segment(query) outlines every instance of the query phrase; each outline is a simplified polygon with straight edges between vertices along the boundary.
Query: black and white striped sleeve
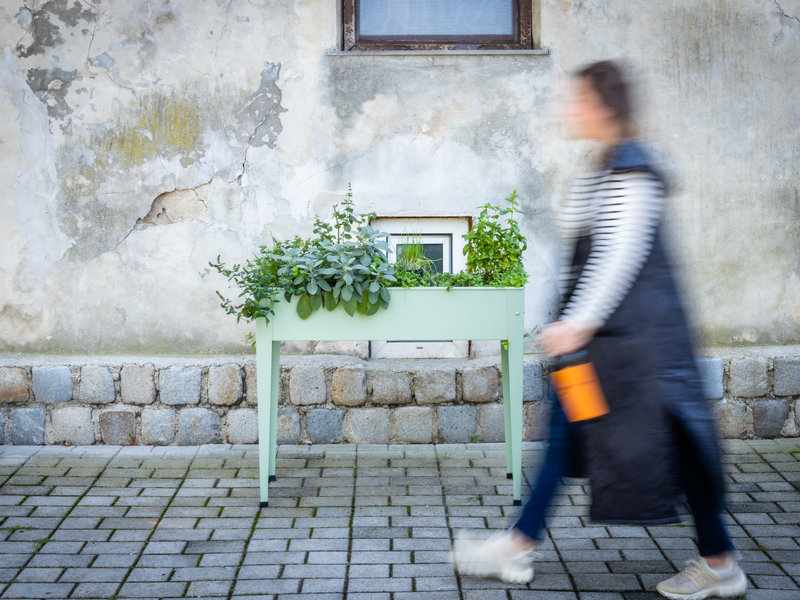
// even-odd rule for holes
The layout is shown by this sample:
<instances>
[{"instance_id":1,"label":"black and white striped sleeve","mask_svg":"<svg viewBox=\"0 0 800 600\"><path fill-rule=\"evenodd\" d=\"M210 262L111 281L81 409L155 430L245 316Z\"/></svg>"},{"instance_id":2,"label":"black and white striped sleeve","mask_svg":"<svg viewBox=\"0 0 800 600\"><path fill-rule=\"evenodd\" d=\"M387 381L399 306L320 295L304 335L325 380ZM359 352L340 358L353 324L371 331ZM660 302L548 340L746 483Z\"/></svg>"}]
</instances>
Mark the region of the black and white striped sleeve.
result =
<instances>
[{"instance_id":1,"label":"black and white striped sleeve","mask_svg":"<svg viewBox=\"0 0 800 600\"><path fill-rule=\"evenodd\" d=\"M592 247L587 261L578 279L574 291L560 318L575 322L582 326L601 327L626 296L650 253L663 210L663 189L661 181L648 172L634 171L609 174L601 190L597 201L592 232Z\"/></svg>"}]
</instances>

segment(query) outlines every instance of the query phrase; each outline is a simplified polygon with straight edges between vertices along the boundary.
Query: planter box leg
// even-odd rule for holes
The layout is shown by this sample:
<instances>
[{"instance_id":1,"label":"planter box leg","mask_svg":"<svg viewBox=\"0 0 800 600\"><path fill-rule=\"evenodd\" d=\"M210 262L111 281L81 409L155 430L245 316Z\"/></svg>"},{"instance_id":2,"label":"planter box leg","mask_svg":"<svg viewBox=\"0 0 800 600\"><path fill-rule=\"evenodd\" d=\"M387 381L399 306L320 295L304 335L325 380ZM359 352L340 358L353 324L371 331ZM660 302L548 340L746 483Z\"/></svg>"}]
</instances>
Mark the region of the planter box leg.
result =
<instances>
[{"instance_id":1,"label":"planter box leg","mask_svg":"<svg viewBox=\"0 0 800 600\"><path fill-rule=\"evenodd\" d=\"M512 458L514 442L510 435L511 431L511 403L506 400L509 398L509 360L508 351L505 345L508 341L501 341L501 368L504 416L505 447L506 453L506 475L509 480L513 478L513 467Z\"/></svg>"},{"instance_id":2,"label":"planter box leg","mask_svg":"<svg viewBox=\"0 0 800 600\"><path fill-rule=\"evenodd\" d=\"M280 378L280 341L272 341L271 366L270 408L269 433L269 441L270 445L269 452L269 480L273 482L276 478L277 438L277 421L279 394Z\"/></svg>"},{"instance_id":3,"label":"planter box leg","mask_svg":"<svg viewBox=\"0 0 800 600\"><path fill-rule=\"evenodd\" d=\"M510 470L513 481L513 499L515 505L519 505L521 501L521 458L523 411L522 394L523 352L522 338L508 339L508 348L501 351L503 370L503 392L504 414L506 421L506 438L507 460L510 453Z\"/></svg>"},{"instance_id":4,"label":"planter box leg","mask_svg":"<svg viewBox=\"0 0 800 600\"><path fill-rule=\"evenodd\" d=\"M256 351L257 367L258 426L259 448L259 471L260 507L268 506L268 497L270 476L275 474L276 433L279 375L280 347L279 342L266 339L262 336L263 343L257 343ZM256 323L257 333L264 333L265 325L263 319L259 319ZM276 374L276 364L278 373Z\"/></svg>"}]
</instances>

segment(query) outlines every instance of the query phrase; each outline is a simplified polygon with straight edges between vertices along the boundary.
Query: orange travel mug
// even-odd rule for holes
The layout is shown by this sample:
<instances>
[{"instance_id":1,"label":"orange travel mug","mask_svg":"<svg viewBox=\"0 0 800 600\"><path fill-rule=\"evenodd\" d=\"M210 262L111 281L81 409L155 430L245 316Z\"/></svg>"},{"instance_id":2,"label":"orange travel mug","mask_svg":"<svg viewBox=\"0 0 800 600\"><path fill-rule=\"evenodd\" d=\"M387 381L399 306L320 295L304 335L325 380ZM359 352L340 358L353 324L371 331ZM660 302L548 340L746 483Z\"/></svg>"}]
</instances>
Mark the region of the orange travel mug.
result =
<instances>
[{"instance_id":1,"label":"orange travel mug","mask_svg":"<svg viewBox=\"0 0 800 600\"><path fill-rule=\"evenodd\" d=\"M583 351L560 357L556 370L551 373L550 377L566 417L569 422L585 421L603 416L610 411L601 387L596 371L592 362L588 360L588 354Z\"/></svg>"}]
</instances>

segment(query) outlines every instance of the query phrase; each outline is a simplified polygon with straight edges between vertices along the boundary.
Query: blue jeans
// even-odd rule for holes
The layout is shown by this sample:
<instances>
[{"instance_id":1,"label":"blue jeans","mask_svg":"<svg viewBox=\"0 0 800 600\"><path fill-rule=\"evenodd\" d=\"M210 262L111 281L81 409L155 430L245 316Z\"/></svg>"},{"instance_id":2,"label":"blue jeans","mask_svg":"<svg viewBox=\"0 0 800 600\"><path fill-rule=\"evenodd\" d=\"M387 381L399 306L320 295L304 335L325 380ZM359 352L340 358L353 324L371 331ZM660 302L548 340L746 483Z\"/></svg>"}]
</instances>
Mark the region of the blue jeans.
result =
<instances>
[{"instance_id":1,"label":"blue jeans","mask_svg":"<svg viewBox=\"0 0 800 600\"><path fill-rule=\"evenodd\" d=\"M547 512L560 482L560 478L567 472L570 451L566 417L552 390L550 395L551 413L549 427L549 441L546 453L531 494L514 528L533 541L540 541L546 525ZM697 532L698 549L700 556L714 556L734 549L721 518L722 508L709 501L704 492L703 473L695 467L684 439L679 435L677 439L679 451L678 466L680 481L686 494L688 503L693 515Z\"/></svg>"}]
</instances>

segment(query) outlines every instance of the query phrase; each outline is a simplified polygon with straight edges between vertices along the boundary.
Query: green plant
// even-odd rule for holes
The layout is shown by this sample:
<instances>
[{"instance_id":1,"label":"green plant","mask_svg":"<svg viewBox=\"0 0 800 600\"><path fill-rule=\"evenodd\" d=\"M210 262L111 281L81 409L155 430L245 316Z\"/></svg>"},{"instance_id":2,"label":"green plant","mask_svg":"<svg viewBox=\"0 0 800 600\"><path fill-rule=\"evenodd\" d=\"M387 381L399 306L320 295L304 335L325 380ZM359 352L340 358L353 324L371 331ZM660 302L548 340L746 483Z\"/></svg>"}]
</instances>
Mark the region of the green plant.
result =
<instances>
[{"instance_id":1,"label":"green plant","mask_svg":"<svg viewBox=\"0 0 800 600\"><path fill-rule=\"evenodd\" d=\"M488 204L483 205L480 215L472 229L464 236L466 243L464 253L467 257L467 270L481 276L487 284L519 286L524 284L527 279L522 262L522 255L527 246L526 240L520 229L519 224L515 218L515 214L523 214L518 207L516 189L505 199L509 206L504 208Z\"/></svg>"},{"instance_id":2,"label":"green plant","mask_svg":"<svg viewBox=\"0 0 800 600\"><path fill-rule=\"evenodd\" d=\"M333 206L333 223L327 223L316 217L313 230L315 237L305 239L298 236L283 242L273 239L273 247L261 246L255 257L242 265L235 264L230 269L217 257L216 263L208 263L240 289L240 304L218 292L223 309L228 313L247 320L263 317L268 321L276 302L283 296L287 302L297 296L296 311L303 320L323 306L331 311L341 305L351 317L356 312L368 315L388 306L390 298L388 286L396 281L394 275L395 269L388 261L388 234L377 231L367 224L374 214L356 214L352 197L352 189L348 189L347 195L340 205Z\"/></svg>"},{"instance_id":3,"label":"green plant","mask_svg":"<svg viewBox=\"0 0 800 600\"><path fill-rule=\"evenodd\" d=\"M396 265L396 287L473 287L478 286L501 287L521 287L528 281L522 259L523 253L528 245L515 216L524 214L519 208L515 190L505 200L508 206L504 208L487 203L480 207L481 211L471 230L463 236L466 242L463 251L467 258L467 269L456 273L438 273L429 268L409 268L408 262L399 257Z\"/></svg>"},{"instance_id":4,"label":"green plant","mask_svg":"<svg viewBox=\"0 0 800 600\"><path fill-rule=\"evenodd\" d=\"M52 540L48 537L47 537L36 540L34 543L34 554L38 553L44 545L50 541Z\"/></svg>"}]
</instances>

